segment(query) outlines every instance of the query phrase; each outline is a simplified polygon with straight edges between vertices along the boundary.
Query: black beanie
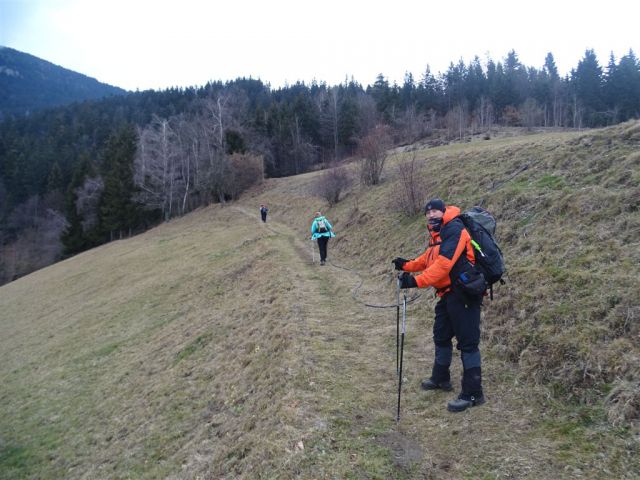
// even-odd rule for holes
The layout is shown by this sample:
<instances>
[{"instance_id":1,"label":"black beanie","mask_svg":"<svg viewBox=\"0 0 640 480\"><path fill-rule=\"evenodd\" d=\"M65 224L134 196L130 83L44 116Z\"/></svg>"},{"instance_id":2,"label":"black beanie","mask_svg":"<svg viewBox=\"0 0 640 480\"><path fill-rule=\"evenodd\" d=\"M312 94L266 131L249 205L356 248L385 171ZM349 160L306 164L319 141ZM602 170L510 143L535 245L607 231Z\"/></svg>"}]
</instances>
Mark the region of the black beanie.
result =
<instances>
[{"instance_id":1,"label":"black beanie","mask_svg":"<svg viewBox=\"0 0 640 480\"><path fill-rule=\"evenodd\" d=\"M430 210L439 210L443 212L444 213L446 207L444 201L438 198L433 198L426 203L424 212L425 214Z\"/></svg>"}]
</instances>

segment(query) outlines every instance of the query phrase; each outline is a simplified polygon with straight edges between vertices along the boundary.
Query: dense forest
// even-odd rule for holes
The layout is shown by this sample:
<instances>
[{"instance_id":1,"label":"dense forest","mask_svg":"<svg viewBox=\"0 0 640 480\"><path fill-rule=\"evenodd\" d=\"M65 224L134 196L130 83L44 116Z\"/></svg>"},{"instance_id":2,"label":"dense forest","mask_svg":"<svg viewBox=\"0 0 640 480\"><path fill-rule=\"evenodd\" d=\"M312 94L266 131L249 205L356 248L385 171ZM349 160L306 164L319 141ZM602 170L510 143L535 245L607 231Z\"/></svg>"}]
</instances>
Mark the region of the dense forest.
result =
<instances>
[{"instance_id":1,"label":"dense forest","mask_svg":"<svg viewBox=\"0 0 640 480\"><path fill-rule=\"evenodd\" d=\"M433 74L428 67L419 80L407 73L402 85L392 84L381 74L366 88L351 79L337 86L298 83L276 88L252 78L212 82L205 86L138 92L41 111L26 117L7 118L0 126L0 283L9 281L61 258L133 233L206 204L230 200L264 176L284 176L330 166L367 148L367 138L384 130L391 144L406 144L436 135L443 140L459 140L503 126L523 127L582 128L604 126L640 117L640 62L632 50L617 61L612 55L602 67L593 50L587 50L577 66L561 78L551 52L540 69L521 64L514 50L501 61L451 63L446 72Z\"/></svg>"}]
</instances>

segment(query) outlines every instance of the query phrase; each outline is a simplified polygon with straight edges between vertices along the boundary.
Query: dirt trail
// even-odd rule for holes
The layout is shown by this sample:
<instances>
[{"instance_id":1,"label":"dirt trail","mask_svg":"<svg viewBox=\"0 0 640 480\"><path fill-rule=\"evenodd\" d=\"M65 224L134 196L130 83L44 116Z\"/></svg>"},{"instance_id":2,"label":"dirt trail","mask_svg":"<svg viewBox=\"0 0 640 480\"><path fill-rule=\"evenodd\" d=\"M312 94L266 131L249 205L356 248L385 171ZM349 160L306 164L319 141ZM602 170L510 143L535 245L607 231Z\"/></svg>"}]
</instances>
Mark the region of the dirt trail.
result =
<instances>
[{"instance_id":1,"label":"dirt trail","mask_svg":"<svg viewBox=\"0 0 640 480\"><path fill-rule=\"evenodd\" d=\"M360 273L342 268L350 262L335 257L329 244L329 263L325 266L311 263L309 248L296 232L282 223L271 221L262 226L285 237L301 259L295 266L300 275L297 311L304 326L305 335L300 339L308 383L300 385L305 411L323 427L310 432L306 441L339 456L345 451L354 456L352 463L366 470L371 459L358 458L359 452L366 456L379 447L393 451L393 472L409 478L475 478L486 474L488 478L571 478L572 474L554 460L554 442L541 437L536 425L537 412L526 401L526 392L513 382L506 384L495 380L499 369L502 380L508 367L485 358L484 367L487 404L460 414L446 412L446 402L458 393L424 392L419 388L420 380L429 374L433 354L431 338L433 307L431 292L422 292L422 299L408 306L400 423L395 422L397 394L396 355L396 309L369 309L352 296L352 290L361 282ZM456 354L452 368L452 380L459 385L460 361ZM393 292L387 292L383 297L367 297L371 303L388 304ZM241 207L233 207L257 220L258 216ZM314 460L322 471L323 461L320 457Z\"/></svg>"}]
</instances>

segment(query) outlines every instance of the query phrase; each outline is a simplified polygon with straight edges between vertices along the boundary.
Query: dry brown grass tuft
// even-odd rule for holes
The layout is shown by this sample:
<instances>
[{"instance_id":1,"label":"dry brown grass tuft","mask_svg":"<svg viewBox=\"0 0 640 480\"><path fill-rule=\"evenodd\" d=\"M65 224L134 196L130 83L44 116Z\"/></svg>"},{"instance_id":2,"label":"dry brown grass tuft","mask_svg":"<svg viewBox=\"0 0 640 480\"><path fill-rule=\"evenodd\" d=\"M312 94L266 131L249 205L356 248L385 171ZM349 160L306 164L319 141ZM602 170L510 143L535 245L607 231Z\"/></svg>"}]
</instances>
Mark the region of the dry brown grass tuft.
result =
<instances>
[{"instance_id":1,"label":"dry brown grass tuft","mask_svg":"<svg viewBox=\"0 0 640 480\"><path fill-rule=\"evenodd\" d=\"M607 411L607 416L612 425L620 427L633 423L638 427L638 422L640 419L640 386L638 383L625 381L617 381L606 399Z\"/></svg>"}]
</instances>

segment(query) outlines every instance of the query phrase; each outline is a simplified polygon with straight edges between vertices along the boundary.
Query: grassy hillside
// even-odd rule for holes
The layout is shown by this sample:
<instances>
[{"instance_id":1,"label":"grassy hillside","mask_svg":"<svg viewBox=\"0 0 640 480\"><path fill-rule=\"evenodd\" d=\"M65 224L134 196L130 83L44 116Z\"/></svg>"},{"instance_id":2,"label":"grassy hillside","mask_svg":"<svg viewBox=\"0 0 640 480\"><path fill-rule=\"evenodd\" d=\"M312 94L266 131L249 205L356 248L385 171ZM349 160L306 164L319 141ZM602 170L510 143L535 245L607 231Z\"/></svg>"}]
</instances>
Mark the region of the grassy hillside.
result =
<instances>
[{"instance_id":1,"label":"grassy hillside","mask_svg":"<svg viewBox=\"0 0 640 480\"><path fill-rule=\"evenodd\" d=\"M635 478L640 468L638 453L640 397L639 299L640 229L640 122L597 131L527 135L416 151L429 192L464 208L481 201L500 219L498 234L509 268L508 282L484 308L482 345L487 405L457 415L444 409L452 394L421 392L418 382L430 372L433 299L429 291L409 306L401 421L396 424L395 309L369 309L361 303L390 304L395 295L390 260L397 255L413 258L424 250L424 218L408 218L393 210L399 183L393 167L411 152L393 155L381 185L368 189L354 188L339 205L329 210L310 193L319 173L268 181L236 205L210 207L131 239L113 242L0 287L0 478ZM308 230L313 212L321 208L334 223L339 236L329 243L330 266L312 265ZM270 205L269 223L262 225L257 215L259 203ZM460 378L460 362L454 358L453 378Z\"/></svg>"},{"instance_id":2,"label":"grassy hillside","mask_svg":"<svg viewBox=\"0 0 640 480\"><path fill-rule=\"evenodd\" d=\"M496 300L488 305L485 329L494 352L505 360L519 362L525 376L552 385L554 393L588 401L596 387L602 393L621 386L628 379L638 379L637 349L640 282L638 278L640 259L640 124L635 122L608 129L585 132L540 134L480 143L455 145L416 152L423 165L422 175L428 179L428 196L440 196L464 208L481 203L499 218L498 236L508 263L508 287L497 291ZM388 181L372 190L352 192L340 205L328 214L344 232L334 243L343 258L385 279L390 258L399 253L411 259L423 250L425 238L425 221L420 215L408 220L392 210L393 197L399 189L399 181L393 175L393 165L410 154L400 154L388 167ZM284 183L260 196L285 217L299 218L307 212L297 207L304 199L290 200L290 185ZM303 196L306 186L301 183L296 193Z\"/></svg>"}]
</instances>

